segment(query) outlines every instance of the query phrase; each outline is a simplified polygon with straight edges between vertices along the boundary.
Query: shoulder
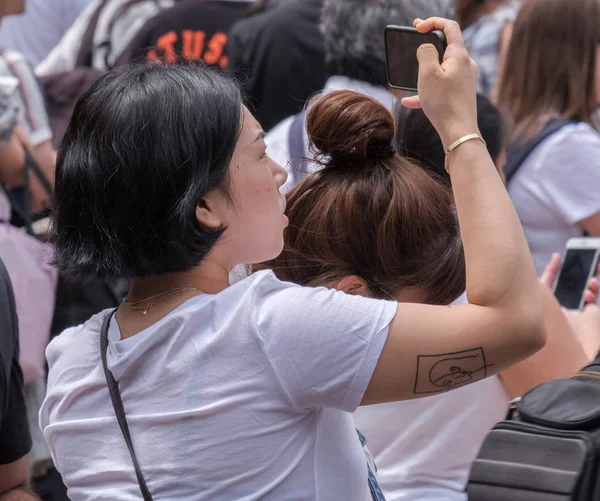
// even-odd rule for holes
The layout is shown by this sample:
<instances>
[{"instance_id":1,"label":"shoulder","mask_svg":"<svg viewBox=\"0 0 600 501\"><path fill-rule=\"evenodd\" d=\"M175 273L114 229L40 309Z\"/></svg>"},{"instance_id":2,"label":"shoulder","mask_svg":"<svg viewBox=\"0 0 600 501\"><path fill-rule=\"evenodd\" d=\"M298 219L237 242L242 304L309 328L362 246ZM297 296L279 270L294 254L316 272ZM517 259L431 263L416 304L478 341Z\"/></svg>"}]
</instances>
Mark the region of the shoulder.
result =
<instances>
[{"instance_id":1,"label":"shoulder","mask_svg":"<svg viewBox=\"0 0 600 501\"><path fill-rule=\"evenodd\" d=\"M104 319L110 310L106 310L93 316L83 324L65 330L51 341L46 349L46 356L50 370L54 369L63 364L67 365L74 360L82 360L92 355L94 358L99 356L100 347L99 342L100 330Z\"/></svg>"},{"instance_id":2,"label":"shoulder","mask_svg":"<svg viewBox=\"0 0 600 501\"><path fill-rule=\"evenodd\" d=\"M547 139L540 145L542 154L551 164L554 157L557 161L564 161L565 158L575 159L586 159L590 157L597 157L600 153L600 133L590 125L586 123L579 123L575 124L568 124Z\"/></svg>"}]
</instances>

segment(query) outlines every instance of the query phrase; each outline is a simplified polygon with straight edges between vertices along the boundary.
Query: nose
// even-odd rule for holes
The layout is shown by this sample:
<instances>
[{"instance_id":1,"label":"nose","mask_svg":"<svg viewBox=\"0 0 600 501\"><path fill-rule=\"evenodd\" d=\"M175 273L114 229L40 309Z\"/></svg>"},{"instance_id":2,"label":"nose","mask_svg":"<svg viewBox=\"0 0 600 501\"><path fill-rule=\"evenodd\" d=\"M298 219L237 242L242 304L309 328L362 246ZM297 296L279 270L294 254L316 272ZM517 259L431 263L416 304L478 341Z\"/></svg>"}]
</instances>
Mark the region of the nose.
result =
<instances>
[{"instance_id":1,"label":"nose","mask_svg":"<svg viewBox=\"0 0 600 501\"><path fill-rule=\"evenodd\" d=\"M277 188L282 188L280 187L284 185L288 178L288 173L286 169L278 163L273 161L274 165L274 177L276 182Z\"/></svg>"}]
</instances>

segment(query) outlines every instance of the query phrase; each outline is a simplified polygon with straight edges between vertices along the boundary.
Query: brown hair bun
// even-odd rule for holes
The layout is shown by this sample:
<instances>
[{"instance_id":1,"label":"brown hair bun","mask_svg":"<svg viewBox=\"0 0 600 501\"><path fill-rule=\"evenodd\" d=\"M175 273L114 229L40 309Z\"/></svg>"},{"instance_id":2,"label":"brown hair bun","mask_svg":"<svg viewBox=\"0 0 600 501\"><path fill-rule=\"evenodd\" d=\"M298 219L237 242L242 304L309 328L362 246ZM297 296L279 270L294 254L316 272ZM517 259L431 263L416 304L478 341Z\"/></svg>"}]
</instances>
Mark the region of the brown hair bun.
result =
<instances>
[{"instance_id":1,"label":"brown hair bun","mask_svg":"<svg viewBox=\"0 0 600 501\"><path fill-rule=\"evenodd\" d=\"M307 131L311 145L317 150L319 162L326 166L346 166L364 163L367 158L377 160L393 154L391 144L394 134L394 123L392 114L377 101L363 94L351 91L335 91L318 96L312 101L307 114Z\"/></svg>"}]
</instances>

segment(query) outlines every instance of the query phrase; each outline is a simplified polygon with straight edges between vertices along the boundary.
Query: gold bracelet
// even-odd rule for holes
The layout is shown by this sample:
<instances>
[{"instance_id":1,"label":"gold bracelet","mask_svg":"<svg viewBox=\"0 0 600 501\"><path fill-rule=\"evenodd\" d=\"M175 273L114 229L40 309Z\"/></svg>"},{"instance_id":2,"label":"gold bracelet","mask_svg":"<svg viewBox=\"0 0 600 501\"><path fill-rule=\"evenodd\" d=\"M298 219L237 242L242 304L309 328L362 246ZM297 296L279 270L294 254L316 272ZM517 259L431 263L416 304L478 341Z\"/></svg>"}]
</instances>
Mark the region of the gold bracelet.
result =
<instances>
[{"instance_id":1,"label":"gold bracelet","mask_svg":"<svg viewBox=\"0 0 600 501\"><path fill-rule=\"evenodd\" d=\"M449 154L462 144L468 141L476 139L479 140L487 147L487 144L480 134L475 133L473 134L466 135L453 142L445 151L446 156L445 161L445 169L449 174Z\"/></svg>"}]
</instances>

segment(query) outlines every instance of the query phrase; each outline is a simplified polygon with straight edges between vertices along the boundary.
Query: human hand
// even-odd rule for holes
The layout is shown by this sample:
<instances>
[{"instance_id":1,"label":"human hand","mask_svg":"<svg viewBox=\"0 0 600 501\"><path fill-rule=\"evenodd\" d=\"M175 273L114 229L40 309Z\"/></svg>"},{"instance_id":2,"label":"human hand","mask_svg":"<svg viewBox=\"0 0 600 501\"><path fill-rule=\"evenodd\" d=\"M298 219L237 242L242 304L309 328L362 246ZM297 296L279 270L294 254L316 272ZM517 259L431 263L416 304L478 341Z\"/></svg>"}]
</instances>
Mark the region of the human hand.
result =
<instances>
[{"instance_id":1,"label":"human hand","mask_svg":"<svg viewBox=\"0 0 600 501\"><path fill-rule=\"evenodd\" d=\"M478 132L476 97L476 89L477 67L468 54L457 22L437 17L425 20L417 19L414 23L415 28L422 34L435 30L443 30L448 43L442 64L439 63L439 55L436 48L431 44L423 44L416 53L419 63L418 96L407 97L402 100L403 105L414 110L421 107L439 134L445 148L461 137Z\"/></svg>"},{"instance_id":2,"label":"human hand","mask_svg":"<svg viewBox=\"0 0 600 501\"><path fill-rule=\"evenodd\" d=\"M567 318L571 327L577 336L584 350L589 361L595 360L600 350L600 309L594 304L588 304L581 313L574 313L576 314L567 313Z\"/></svg>"},{"instance_id":3,"label":"human hand","mask_svg":"<svg viewBox=\"0 0 600 501\"><path fill-rule=\"evenodd\" d=\"M559 272L561 262L559 253L554 253L545 268L543 273L540 278L540 281L549 288L552 289L554 285ZM592 277L588 283L583 295L586 304L596 304L598 300L598 296L600 292L600 283L596 277ZM600 275L600 264L596 271L596 276Z\"/></svg>"}]
</instances>

